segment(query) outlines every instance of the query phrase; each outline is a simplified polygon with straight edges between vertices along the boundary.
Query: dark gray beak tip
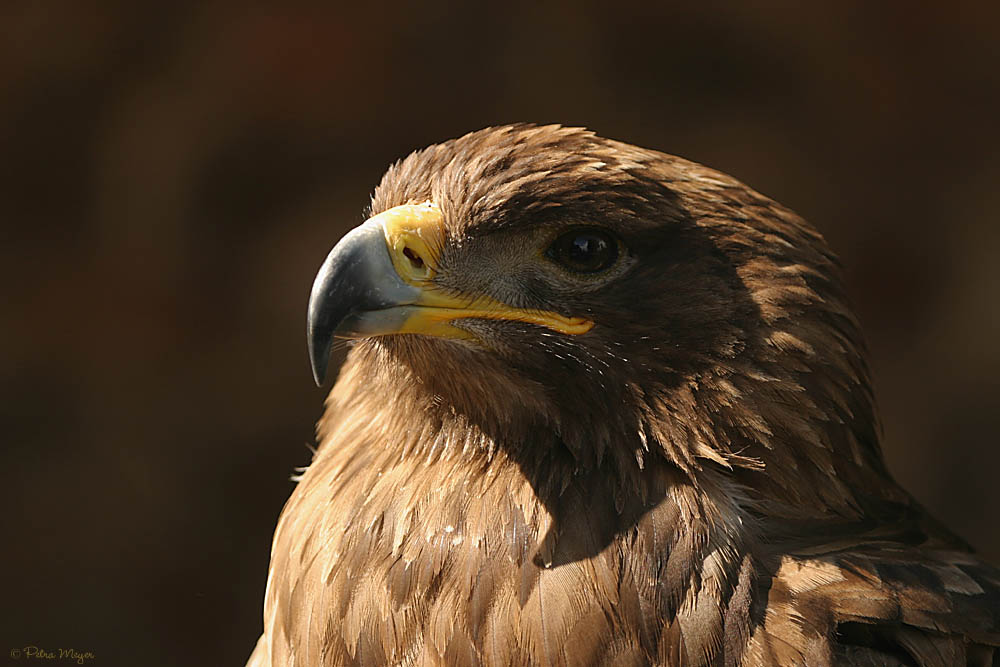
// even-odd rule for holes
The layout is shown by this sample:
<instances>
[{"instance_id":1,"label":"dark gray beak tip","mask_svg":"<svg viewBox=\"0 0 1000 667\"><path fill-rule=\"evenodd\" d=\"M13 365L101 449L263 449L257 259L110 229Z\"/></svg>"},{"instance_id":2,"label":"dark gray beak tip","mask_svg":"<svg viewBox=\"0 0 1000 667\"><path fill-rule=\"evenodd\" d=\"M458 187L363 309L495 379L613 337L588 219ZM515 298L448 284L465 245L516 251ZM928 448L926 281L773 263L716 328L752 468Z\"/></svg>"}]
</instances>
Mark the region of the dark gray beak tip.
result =
<instances>
[{"instance_id":1,"label":"dark gray beak tip","mask_svg":"<svg viewBox=\"0 0 1000 667\"><path fill-rule=\"evenodd\" d=\"M307 344L312 374L317 386L322 386L325 379L330 357L330 348L337 325L345 313L344 300L335 298L338 284L342 282L338 269L344 264L338 261L339 254L335 248L327 257L316 276L312 288L307 310Z\"/></svg>"},{"instance_id":2,"label":"dark gray beak tip","mask_svg":"<svg viewBox=\"0 0 1000 667\"><path fill-rule=\"evenodd\" d=\"M330 349L334 333L334 327L330 320L329 312L325 307L325 299L311 299L307 324L307 343L312 374L316 385L321 387L325 379L330 359Z\"/></svg>"},{"instance_id":3,"label":"dark gray beak tip","mask_svg":"<svg viewBox=\"0 0 1000 667\"><path fill-rule=\"evenodd\" d=\"M335 326L335 319L339 319L339 313L331 312L330 303L330 286L326 279L328 274L321 270L309 302L307 322L307 343L312 373L317 386L322 386L325 379L330 357L330 346L332 342Z\"/></svg>"},{"instance_id":4,"label":"dark gray beak tip","mask_svg":"<svg viewBox=\"0 0 1000 667\"><path fill-rule=\"evenodd\" d=\"M329 346L329 338L321 336L315 337L310 334L310 346L309 344L311 370L315 382L318 387L322 387L325 379L330 357ZM326 338L326 342L322 343L318 340Z\"/></svg>"}]
</instances>

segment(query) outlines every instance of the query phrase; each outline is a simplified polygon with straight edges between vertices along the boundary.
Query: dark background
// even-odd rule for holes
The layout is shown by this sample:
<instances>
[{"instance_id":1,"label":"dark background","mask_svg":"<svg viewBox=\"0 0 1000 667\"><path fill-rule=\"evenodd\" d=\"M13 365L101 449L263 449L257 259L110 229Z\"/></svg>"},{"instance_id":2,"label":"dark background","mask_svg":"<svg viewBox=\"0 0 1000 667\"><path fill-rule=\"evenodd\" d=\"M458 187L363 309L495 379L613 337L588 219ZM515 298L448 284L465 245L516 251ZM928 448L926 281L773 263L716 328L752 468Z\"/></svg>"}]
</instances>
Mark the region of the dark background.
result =
<instances>
[{"instance_id":1,"label":"dark background","mask_svg":"<svg viewBox=\"0 0 1000 667\"><path fill-rule=\"evenodd\" d=\"M304 464L323 396L310 379L304 336L304 311L314 271L344 230L360 222L371 190L389 162L416 148L492 124L521 120L587 125L604 135L679 154L729 172L800 212L821 230L844 261L851 294L868 333L890 467L921 501L994 561L1000 559L998 513L1000 317L996 296L1000 281L1000 62L998 58L1000 3L813 2L804 10L755 2L654 7L620 2L539 6L363 2L347 8L294 3L98 4L67 2L6 2L0 10L0 281L0 399L3 605L0 665L25 644L94 651L97 665L242 665L259 634L270 539L294 466Z\"/></svg>"}]
</instances>

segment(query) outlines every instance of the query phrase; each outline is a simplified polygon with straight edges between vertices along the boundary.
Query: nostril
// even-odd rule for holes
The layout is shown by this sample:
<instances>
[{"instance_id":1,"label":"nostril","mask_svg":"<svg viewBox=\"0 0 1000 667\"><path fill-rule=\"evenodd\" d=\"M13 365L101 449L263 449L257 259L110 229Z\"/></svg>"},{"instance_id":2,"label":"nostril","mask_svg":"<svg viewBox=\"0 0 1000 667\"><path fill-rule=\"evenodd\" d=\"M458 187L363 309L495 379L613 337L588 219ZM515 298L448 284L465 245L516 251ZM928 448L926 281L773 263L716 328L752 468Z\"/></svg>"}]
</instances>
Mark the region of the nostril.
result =
<instances>
[{"instance_id":1,"label":"nostril","mask_svg":"<svg viewBox=\"0 0 1000 667\"><path fill-rule=\"evenodd\" d=\"M403 250L404 255L415 269L420 269L424 268L424 261L416 251L407 246Z\"/></svg>"}]
</instances>

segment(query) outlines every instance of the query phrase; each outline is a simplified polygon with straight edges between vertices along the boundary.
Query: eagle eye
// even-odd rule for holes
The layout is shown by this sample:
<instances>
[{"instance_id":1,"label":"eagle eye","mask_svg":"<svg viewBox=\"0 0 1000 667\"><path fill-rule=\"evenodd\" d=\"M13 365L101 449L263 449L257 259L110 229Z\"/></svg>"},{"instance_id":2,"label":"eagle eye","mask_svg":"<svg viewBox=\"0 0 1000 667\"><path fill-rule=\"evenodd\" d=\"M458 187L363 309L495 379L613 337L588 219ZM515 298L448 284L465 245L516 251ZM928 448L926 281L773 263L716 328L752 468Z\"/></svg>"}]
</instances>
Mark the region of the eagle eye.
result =
<instances>
[{"instance_id":1,"label":"eagle eye","mask_svg":"<svg viewBox=\"0 0 1000 667\"><path fill-rule=\"evenodd\" d=\"M565 268L576 273L596 273L611 267L618 258L619 244L616 238L601 228L578 228L562 234L548 248L546 255Z\"/></svg>"}]
</instances>

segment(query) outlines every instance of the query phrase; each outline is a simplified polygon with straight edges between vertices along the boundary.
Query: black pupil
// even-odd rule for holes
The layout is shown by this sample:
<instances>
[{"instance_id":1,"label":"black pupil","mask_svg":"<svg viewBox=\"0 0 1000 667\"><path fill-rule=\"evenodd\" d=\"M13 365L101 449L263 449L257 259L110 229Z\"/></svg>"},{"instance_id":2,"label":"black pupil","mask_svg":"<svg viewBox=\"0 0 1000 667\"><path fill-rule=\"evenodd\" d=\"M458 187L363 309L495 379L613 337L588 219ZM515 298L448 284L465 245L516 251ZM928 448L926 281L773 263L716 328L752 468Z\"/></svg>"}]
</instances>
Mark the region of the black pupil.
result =
<instances>
[{"instance_id":1,"label":"black pupil","mask_svg":"<svg viewBox=\"0 0 1000 667\"><path fill-rule=\"evenodd\" d=\"M609 267L617 257L617 247L613 240L604 232L576 231L567 234L561 237L554 243L550 253L553 257L567 268L580 272L595 272Z\"/></svg>"}]
</instances>

